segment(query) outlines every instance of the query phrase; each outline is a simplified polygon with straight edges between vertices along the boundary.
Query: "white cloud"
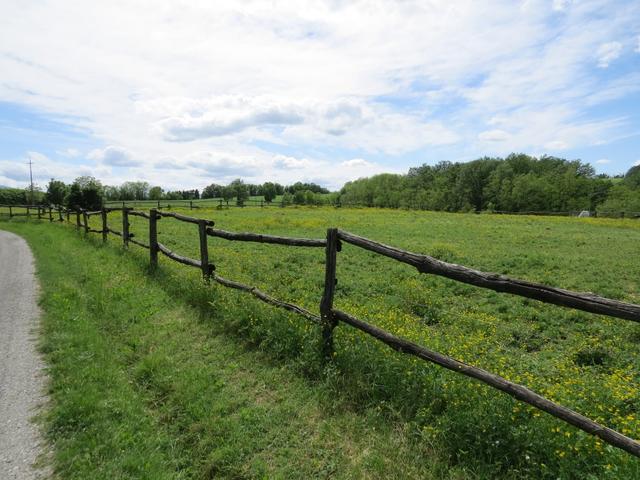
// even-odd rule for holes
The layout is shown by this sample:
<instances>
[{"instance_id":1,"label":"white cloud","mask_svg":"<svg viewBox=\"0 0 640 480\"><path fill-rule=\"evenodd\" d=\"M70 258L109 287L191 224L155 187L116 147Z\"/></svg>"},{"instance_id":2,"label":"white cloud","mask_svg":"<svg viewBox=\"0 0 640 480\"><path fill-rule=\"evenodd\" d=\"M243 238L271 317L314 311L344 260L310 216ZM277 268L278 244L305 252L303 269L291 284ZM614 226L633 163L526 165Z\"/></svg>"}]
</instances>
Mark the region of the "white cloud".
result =
<instances>
[{"instance_id":1,"label":"white cloud","mask_svg":"<svg viewBox=\"0 0 640 480\"><path fill-rule=\"evenodd\" d=\"M570 147L569 146L564 140L552 140L544 145L545 148L549 150L565 150Z\"/></svg>"},{"instance_id":2,"label":"white cloud","mask_svg":"<svg viewBox=\"0 0 640 480\"><path fill-rule=\"evenodd\" d=\"M282 169L286 170L297 169L302 169L310 167L313 163L307 159L298 159L294 157L282 155L276 155L274 158L274 162L273 164L274 168Z\"/></svg>"},{"instance_id":3,"label":"white cloud","mask_svg":"<svg viewBox=\"0 0 640 480\"><path fill-rule=\"evenodd\" d=\"M93 176L97 178L106 178L110 176L111 172L110 168L103 166L94 166L73 164L55 161L40 152L30 151L22 158L7 160L0 160L0 184L15 187L26 187L29 183L29 159L33 163L32 167L33 179L35 184L44 189L50 179L55 178L69 183L79 176L84 175Z\"/></svg>"},{"instance_id":4,"label":"white cloud","mask_svg":"<svg viewBox=\"0 0 640 480\"><path fill-rule=\"evenodd\" d=\"M306 98L299 99L271 96L248 96L225 95L201 99L187 98L170 98L148 102L139 102L136 106L137 111L152 114L160 114L164 117L156 123L156 128L167 141L189 141L201 138L214 137L237 134L250 128L281 127L305 123L322 132L338 136L362 123L363 107L358 102L345 99L330 101L315 100Z\"/></svg>"},{"instance_id":5,"label":"white cloud","mask_svg":"<svg viewBox=\"0 0 640 480\"><path fill-rule=\"evenodd\" d=\"M613 132L618 131L624 123L624 118L590 121L579 121L573 120L574 111L570 105L555 105L547 108L526 108L514 109L490 119L492 125L498 127L496 130L508 130L508 136L504 138L496 132L495 136L503 139L500 141L488 142L481 139L474 146L471 158L477 158L480 154L495 155L505 155L514 151L543 152L547 150L563 151L580 146L585 147L599 144L609 141L614 137Z\"/></svg>"},{"instance_id":6,"label":"white cloud","mask_svg":"<svg viewBox=\"0 0 640 480\"><path fill-rule=\"evenodd\" d=\"M74 158L78 157L82 154L81 153L78 149L74 148L68 148L63 150L55 152L62 156L70 158Z\"/></svg>"},{"instance_id":7,"label":"white cloud","mask_svg":"<svg viewBox=\"0 0 640 480\"><path fill-rule=\"evenodd\" d=\"M115 146L109 146L103 149L93 149L87 156L87 158L101 163L105 165L120 167L128 167L140 165L140 160L134 158L131 152L124 148Z\"/></svg>"},{"instance_id":8,"label":"white cloud","mask_svg":"<svg viewBox=\"0 0 640 480\"><path fill-rule=\"evenodd\" d=\"M640 53L640 35L638 35L636 39L636 46L634 50L636 53Z\"/></svg>"},{"instance_id":9,"label":"white cloud","mask_svg":"<svg viewBox=\"0 0 640 480\"><path fill-rule=\"evenodd\" d=\"M328 145L389 153L408 152L427 145L442 145L456 143L460 138L455 132L438 122L426 121L411 113L397 113L384 104L364 101L358 98L339 98L328 101L317 98L290 98L274 96L241 96L226 95L201 99L172 97L163 100L157 99L151 102L138 102L136 110L150 116L161 116L155 123L155 128L163 139L172 142L190 142L217 138L250 140L260 138L287 143L294 142Z\"/></svg>"},{"instance_id":10,"label":"white cloud","mask_svg":"<svg viewBox=\"0 0 640 480\"><path fill-rule=\"evenodd\" d=\"M640 159L638 159L634 164L634 166L639 166L640 164Z\"/></svg>"},{"instance_id":11,"label":"white cloud","mask_svg":"<svg viewBox=\"0 0 640 480\"><path fill-rule=\"evenodd\" d=\"M370 167L373 165L372 164L363 159L359 158L355 159L353 159L341 162L340 166L348 168Z\"/></svg>"},{"instance_id":12,"label":"white cloud","mask_svg":"<svg viewBox=\"0 0 640 480\"><path fill-rule=\"evenodd\" d=\"M501 142L506 140L509 138L509 134L503 130L497 129L492 130L484 131L478 135L478 139L482 141L491 142Z\"/></svg>"},{"instance_id":13,"label":"white cloud","mask_svg":"<svg viewBox=\"0 0 640 480\"><path fill-rule=\"evenodd\" d=\"M292 125L303 123L303 117L292 105L262 104L252 104L248 101L242 101L225 107L212 105L212 110L196 114L190 113L175 117L169 117L158 122L157 126L164 138L169 141L189 141L203 138L229 135L241 132L252 127L262 127Z\"/></svg>"},{"instance_id":14,"label":"white cloud","mask_svg":"<svg viewBox=\"0 0 640 480\"><path fill-rule=\"evenodd\" d=\"M224 152L202 151L187 155L182 162L185 166L201 171L203 174L217 178L241 177L248 178L260 175L266 163L265 161L252 156L244 156L230 155Z\"/></svg>"},{"instance_id":15,"label":"white cloud","mask_svg":"<svg viewBox=\"0 0 640 480\"><path fill-rule=\"evenodd\" d=\"M611 162L611 160L606 158L602 158L604 159L599 159L595 161L596 164L603 165L610 164Z\"/></svg>"},{"instance_id":16,"label":"white cloud","mask_svg":"<svg viewBox=\"0 0 640 480\"><path fill-rule=\"evenodd\" d=\"M607 68L611 62L617 59L621 55L622 49L622 45L620 42L614 41L612 42L604 43L597 50L596 54L598 61L598 67L603 68Z\"/></svg>"},{"instance_id":17,"label":"white cloud","mask_svg":"<svg viewBox=\"0 0 640 480\"><path fill-rule=\"evenodd\" d=\"M522 2L495 0L484 2L402 2L382 0L355 2L220 2L156 3L149 0L123 3L70 1L62 2L8 2L0 19L0 99L50 113L75 127L91 132L93 144L106 147L89 155L112 183L137 176L162 184L185 188L226 171L268 179L273 168L280 179L321 178L320 166L331 171L327 181L337 181L345 159L387 156L386 164L402 171L415 162L415 151L427 158L474 158L480 154L585 147L624 134L631 122L620 115L590 116L593 105L621 98L637 90L640 83L631 72L622 77L613 69L593 75L593 69L610 65L635 38L631 34L640 15L639 2L616 3L533 0ZM295 157L276 159L278 154L296 152Z\"/></svg>"},{"instance_id":18,"label":"white cloud","mask_svg":"<svg viewBox=\"0 0 640 480\"><path fill-rule=\"evenodd\" d=\"M552 5L552 9L555 11L563 11L567 9L569 5L574 2L571 0L553 0Z\"/></svg>"}]
</instances>

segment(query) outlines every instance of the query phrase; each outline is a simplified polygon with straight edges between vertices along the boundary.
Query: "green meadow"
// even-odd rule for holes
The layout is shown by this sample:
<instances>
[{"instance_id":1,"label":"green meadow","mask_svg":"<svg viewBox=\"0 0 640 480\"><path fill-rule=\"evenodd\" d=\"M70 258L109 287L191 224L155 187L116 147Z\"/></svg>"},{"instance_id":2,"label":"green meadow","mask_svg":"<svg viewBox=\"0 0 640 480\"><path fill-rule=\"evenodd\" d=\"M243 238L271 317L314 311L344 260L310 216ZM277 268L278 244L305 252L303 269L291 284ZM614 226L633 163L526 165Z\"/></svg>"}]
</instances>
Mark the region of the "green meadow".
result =
<instances>
[{"instance_id":1,"label":"green meadow","mask_svg":"<svg viewBox=\"0 0 640 480\"><path fill-rule=\"evenodd\" d=\"M173 262L161 255L159 271L148 271L148 252L132 244L125 252L118 237L110 236L106 246L95 233L86 238L71 225L15 219L0 225L26 237L36 254L45 312L41 344L51 368L52 406L43 423L55 447L54 468L65 478L640 478L639 460L478 382L393 351L343 324L335 329L335 356L328 365L320 359L320 328L296 316L264 304L246 294L203 282L199 271ZM640 439L640 326L632 322L570 310L418 273L414 268L345 244L338 254L336 307L429 348L506 377L629 436ZM185 214L210 219L225 230L323 238L328 227L336 227L394 246L478 269L640 304L639 220L458 214L398 210L294 207L261 209L250 208L175 210ZM221 276L253 285L274 296L317 312L324 282L324 249L240 243L209 237L209 256ZM159 241L182 255L199 258L197 226L165 217L158 222ZM148 242L148 223L144 218L129 217L135 239ZM121 230L121 217L115 211L108 216L112 229ZM99 228L99 216L92 218L92 228Z\"/></svg>"}]
</instances>

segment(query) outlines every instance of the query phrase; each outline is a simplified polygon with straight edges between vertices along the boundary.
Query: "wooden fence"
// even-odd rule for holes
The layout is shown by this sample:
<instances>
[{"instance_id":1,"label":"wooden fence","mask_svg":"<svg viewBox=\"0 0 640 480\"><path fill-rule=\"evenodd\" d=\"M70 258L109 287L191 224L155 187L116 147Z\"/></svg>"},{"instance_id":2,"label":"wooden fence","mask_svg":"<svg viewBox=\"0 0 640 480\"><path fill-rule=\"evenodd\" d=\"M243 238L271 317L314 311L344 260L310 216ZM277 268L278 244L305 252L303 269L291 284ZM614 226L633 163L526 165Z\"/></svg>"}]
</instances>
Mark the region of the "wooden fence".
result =
<instances>
[{"instance_id":1,"label":"wooden fence","mask_svg":"<svg viewBox=\"0 0 640 480\"><path fill-rule=\"evenodd\" d=\"M12 206L9 216L31 216L35 218L70 222L87 233L99 233L105 242L109 233L121 237L125 248L134 244L149 250L151 267L158 267L158 252L179 263L200 269L206 281L213 280L224 286L249 293L259 300L297 314L319 325L322 333L322 353L327 362L333 355L333 330L342 322L371 336L397 351L441 366L457 373L471 377L545 412L639 458L640 446L639 442L552 401L523 386L482 369L459 361L446 355L436 352L370 324L334 307L333 302L337 283L336 272L337 258L343 242L390 258L414 267L421 273L436 275L479 287L529 298L543 302L593 313L640 322L640 306L587 293L581 293L476 270L386 245L336 228L329 228L324 239L297 238L251 233L238 233L215 229L213 221L152 209L147 213L127 208L104 208L98 211L71 210L58 207ZM224 278L215 273L215 267L209 260L207 237L216 237L231 241L255 242L300 247L325 249L325 271L324 290L319 306L319 315L294 304L276 299L252 286ZM157 223L163 217L197 225L200 243L200 259L189 258L172 251L158 241ZM129 231L129 215L148 219L149 231L148 244L136 239ZM122 214L122 231L113 230L108 224L108 213L119 210ZM90 229L89 218L95 215L101 216L101 230ZM13 211L17 208L27 211Z\"/></svg>"}]
</instances>

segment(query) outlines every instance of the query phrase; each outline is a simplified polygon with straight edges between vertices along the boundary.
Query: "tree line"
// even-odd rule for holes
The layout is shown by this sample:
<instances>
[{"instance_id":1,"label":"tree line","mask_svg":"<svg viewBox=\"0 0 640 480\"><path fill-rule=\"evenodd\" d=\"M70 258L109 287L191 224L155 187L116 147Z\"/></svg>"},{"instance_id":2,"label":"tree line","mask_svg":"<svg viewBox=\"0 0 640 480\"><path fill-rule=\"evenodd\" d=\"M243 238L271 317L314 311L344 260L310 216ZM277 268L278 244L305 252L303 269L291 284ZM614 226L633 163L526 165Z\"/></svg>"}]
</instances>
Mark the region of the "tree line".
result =
<instances>
[{"instance_id":1,"label":"tree line","mask_svg":"<svg viewBox=\"0 0 640 480\"><path fill-rule=\"evenodd\" d=\"M424 165L410 169L407 174L382 174L346 183L340 191L340 202L344 205L355 204L375 207L404 208L459 212L501 211L510 212L565 212L586 210L604 212L640 212L640 166L632 167L624 176L616 177L596 174L592 166L577 160L569 160L548 156L538 158L523 154L512 154L503 159L486 157L464 163L440 162L435 165Z\"/></svg>"},{"instance_id":2,"label":"tree line","mask_svg":"<svg viewBox=\"0 0 640 480\"><path fill-rule=\"evenodd\" d=\"M160 186L152 186L146 181L128 181L119 186L105 186L98 180L90 176L77 177L70 185L59 180L51 179L44 192L36 187L33 192L28 189L0 188L0 204L45 204L64 205L71 208L79 207L91 210L99 210L106 201L166 200L223 199L228 205L232 200L235 205L243 206L249 197L262 197L268 204L280 196L283 205L298 204L318 205L329 201L325 196L330 192L318 184L298 182L285 186L272 182L257 185L246 183L239 178L227 185L211 184L203 189L201 194L198 189L188 190L164 191Z\"/></svg>"},{"instance_id":3,"label":"tree line","mask_svg":"<svg viewBox=\"0 0 640 480\"><path fill-rule=\"evenodd\" d=\"M440 162L435 165L424 165L409 169L408 174L382 174L346 183L339 192L330 193L327 189L314 183L297 182L286 186L273 182L258 184L245 183L242 179L235 179L227 185L212 183L203 189L164 191L160 186L152 186L147 182L126 182L119 186L103 186L99 180L88 176L78 177L71 185L52 178L44 192L5 188L0 188L0 204L23 204L28 203L57 204L94 210L100 208L105 201L218 199L241 206L251 197L261 197L268 203L277 199L283 205L357 205L375 207L420 209L459 212L481 211L530 212L564 212L585 210L603 212L640 212L640 165L632 167L626 174L614 177L596 174L592 166L579 160L570 160L549 156L535 157L523 154L512 154L504 158L486 157L465 163Z\"/></svg>"}]
</instances>

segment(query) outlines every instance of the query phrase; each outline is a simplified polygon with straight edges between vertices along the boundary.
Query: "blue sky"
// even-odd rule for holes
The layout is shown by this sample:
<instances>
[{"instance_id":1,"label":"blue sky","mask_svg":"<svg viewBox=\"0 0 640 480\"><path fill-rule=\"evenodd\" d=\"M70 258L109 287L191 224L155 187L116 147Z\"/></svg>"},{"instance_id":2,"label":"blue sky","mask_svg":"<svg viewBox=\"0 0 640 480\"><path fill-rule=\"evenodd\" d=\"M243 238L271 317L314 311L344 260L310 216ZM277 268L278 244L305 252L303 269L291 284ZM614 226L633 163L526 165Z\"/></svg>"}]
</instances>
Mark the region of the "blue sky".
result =
<instances>
[{"instance_id":1,"label":"blue sky","mask_svg":"<svg viewBox=\"0 0 640 480\"><path fill-rule=\"evenodd\" d=\"M409 1L207 2L109 2L51 1L29 2L6 0L0 24L0 185L25 186L28 179L27 161L33 160L35 179L43 187L51 176L68 181L80 175L94 175L108 185L141 179L168 189L197 188L242 177L248 182L310 180L335 188L355 178L382 172L404 172L412 166L444 160L467 161L483 156L502 156L514 152L582 159L606 174L622 173L640 161L640 2L575 0L515 1Z\"/></svg>"}]
</instances>

